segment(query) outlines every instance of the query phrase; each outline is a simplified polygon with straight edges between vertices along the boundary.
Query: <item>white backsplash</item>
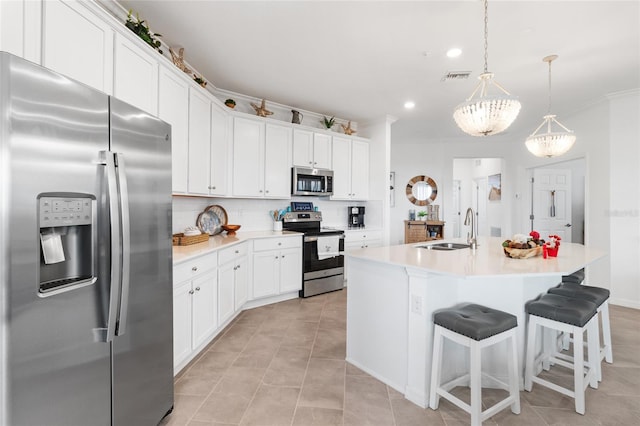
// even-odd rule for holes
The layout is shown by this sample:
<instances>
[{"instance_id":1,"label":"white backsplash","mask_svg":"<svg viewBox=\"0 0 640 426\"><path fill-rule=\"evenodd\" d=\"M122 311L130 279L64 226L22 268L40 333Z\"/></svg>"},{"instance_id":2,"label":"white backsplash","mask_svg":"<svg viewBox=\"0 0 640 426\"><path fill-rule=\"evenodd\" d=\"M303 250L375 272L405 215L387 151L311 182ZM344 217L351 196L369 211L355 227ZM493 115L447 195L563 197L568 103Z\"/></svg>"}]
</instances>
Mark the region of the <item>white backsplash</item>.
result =
<instances>
[{"instance_id":1,"label":"white backsplash","mask_svg":"<svg viewBox=\"0 0 640 426\"><path fill-rule=\"evenodd\" d=\"M198 216L208 205L217 204L223 207L228 214L228 224L240 224L245 231L256 231L273 229L273 221L268 214L270 210L286 209L290 204L290 200L272 200L186 197L175 196L173 200L173 233L183 232L185 227L195 225ZM366 206L365 222L366 226L372 228L381 227L381 202L377 201L360 202L344 201L331 201L317 197L295 197L293 201L310 201L323 213L323 226L347 228L348 222L348 206Z\"/></svg>"}]
</instances>

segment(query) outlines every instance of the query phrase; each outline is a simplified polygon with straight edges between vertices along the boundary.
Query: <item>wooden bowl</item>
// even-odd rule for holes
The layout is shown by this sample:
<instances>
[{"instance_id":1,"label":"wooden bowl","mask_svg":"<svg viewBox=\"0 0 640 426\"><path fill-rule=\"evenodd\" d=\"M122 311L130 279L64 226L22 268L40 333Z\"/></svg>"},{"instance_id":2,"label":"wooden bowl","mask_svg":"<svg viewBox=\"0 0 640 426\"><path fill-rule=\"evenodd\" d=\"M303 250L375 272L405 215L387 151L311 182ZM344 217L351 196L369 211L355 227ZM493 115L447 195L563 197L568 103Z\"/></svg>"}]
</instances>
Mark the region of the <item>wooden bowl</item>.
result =
<instances>
[{"instance_id":1,"label":"wooden bowl","mask_svg":"<svg viewBox=\"0 0 640 426\"><path fill-rule=\"evenodd\" d=\"M536 246L538 247L527 249L519 249L515 248L503 247L505 255L511 258L518 259L524 259L538 256L542 254L542 246Z\"/></svg>"},{"instance_id":2,"label":"wooden bowl","mask_svg":"<svg viewBox=\"0 0 640 426\"><path fill-rule=\"evenodd\" d=\"M234 235L237 230L240 229L241 225L231 224L225 224L227 225L222 225L222 229L227 232L228 235Z\"/></svg>"}]
</instances>

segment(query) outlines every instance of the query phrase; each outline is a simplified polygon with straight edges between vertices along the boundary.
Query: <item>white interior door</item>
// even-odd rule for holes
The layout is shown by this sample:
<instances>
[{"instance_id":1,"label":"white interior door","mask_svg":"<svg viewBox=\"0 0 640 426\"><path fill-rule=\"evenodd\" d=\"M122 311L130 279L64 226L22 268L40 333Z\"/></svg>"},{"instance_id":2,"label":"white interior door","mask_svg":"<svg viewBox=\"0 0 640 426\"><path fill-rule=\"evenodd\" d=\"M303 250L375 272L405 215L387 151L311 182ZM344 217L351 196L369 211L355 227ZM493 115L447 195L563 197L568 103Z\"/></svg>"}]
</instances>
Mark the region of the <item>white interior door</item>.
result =
<instances>
[{"instance_id":1,"label":"white interior door","mask_svg":"<svg viewBox=\"0 0 640 426\"><path fill-rule=\"evenodd\" d=\"M489 232L487 224L487 200L488 196L487 189L487 178L485 177L474 179L475 190L472 193L472 204L474 207L476 215L477 231L478 236L489 236Z\"/></svg>"},{"instance_id":2,"label":"white interior door","mask_svg":"<svg viewBox=\"0 0 640 426\"><path fill-rule=\"evenodd\" d=\"M533 228L540 233L541 238L545 239L550 235L559 235L564 242L571 242L571 202L572 198L571 189L571 170L565 169L544 169L540 168L533 171L533 178L532 193L533 201L532 205L533 215Z\"/></svg>"},{"instance_id":3,"label":"white interior door","mask_svg":"<svg viewBox=\"0 0 640 426\"><path fill-rule=\"evenodd\" d=\"M454 211L452 227L453 238L459 238L461 229L461 202L460 198L461 186L461 180L453 180L453 189L452 193L453 197L453 213Z\"/></svg>"}]
</instances>

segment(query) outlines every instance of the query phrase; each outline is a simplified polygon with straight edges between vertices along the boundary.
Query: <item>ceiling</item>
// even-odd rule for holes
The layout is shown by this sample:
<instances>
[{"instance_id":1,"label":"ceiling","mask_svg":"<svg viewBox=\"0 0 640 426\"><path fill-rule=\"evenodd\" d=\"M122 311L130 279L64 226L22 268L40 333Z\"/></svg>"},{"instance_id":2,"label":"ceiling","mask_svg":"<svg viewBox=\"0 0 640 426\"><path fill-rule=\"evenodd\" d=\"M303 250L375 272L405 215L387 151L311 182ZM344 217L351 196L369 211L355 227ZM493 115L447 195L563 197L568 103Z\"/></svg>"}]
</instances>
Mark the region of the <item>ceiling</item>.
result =
<instances>
[{"instance_id":1,"label":"ceiling","mask_svg":"<svg viewBox=\"0 0 640 426\"><path fill-rule=\"evenodd\" d=\"M457 128L452 118L453 109L470 95L483 68L483 2L478 0L450 1L187 1L122 0L121 5L137 12L169 46L185 47L185 59L216 87L319 113L364 123L389 114L399 119L392 127L392 143L462 138L469 138ZM536 130L548 108L548 66L541 59L553 53L560 56L552 65L551 110L560 120L611 93L640 88L640 1L547 1L491 0L488 7L489 27L488 70L495 73L495 80L520 99L522 106L520 116L503 137L526 135ZM447 71L472 71L467 80L442 81ZM461 57L449 60L444 53L454 46L463 50ZM402 106L409 99L417 105L412 111Z\"/></svg>"}]
</instances>

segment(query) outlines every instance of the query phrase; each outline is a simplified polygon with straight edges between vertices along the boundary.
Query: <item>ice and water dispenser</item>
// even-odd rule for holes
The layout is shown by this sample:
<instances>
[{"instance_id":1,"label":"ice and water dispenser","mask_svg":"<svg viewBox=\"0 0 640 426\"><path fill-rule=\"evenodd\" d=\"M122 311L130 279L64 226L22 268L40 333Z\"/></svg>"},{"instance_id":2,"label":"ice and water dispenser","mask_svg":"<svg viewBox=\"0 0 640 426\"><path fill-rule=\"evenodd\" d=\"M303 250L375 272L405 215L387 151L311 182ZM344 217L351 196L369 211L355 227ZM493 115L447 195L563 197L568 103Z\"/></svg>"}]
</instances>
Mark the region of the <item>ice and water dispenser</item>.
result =
<instances>
[{"instance_id":1,"label":"ice and water dispenser","mask_svg":"<svg viewBox=\"0 0 640 426\"><path fill-rule=\"evenodd\" d=\"M40 273L39 292L44 295L58 290L67 289L73 286L90 284L95 282L93 239L95 223L93 211L94 196L86 194L73 194L72 196L41 194L38 200L39 212L38 216L40 245Z\"/></svg>"}]
</instances>

